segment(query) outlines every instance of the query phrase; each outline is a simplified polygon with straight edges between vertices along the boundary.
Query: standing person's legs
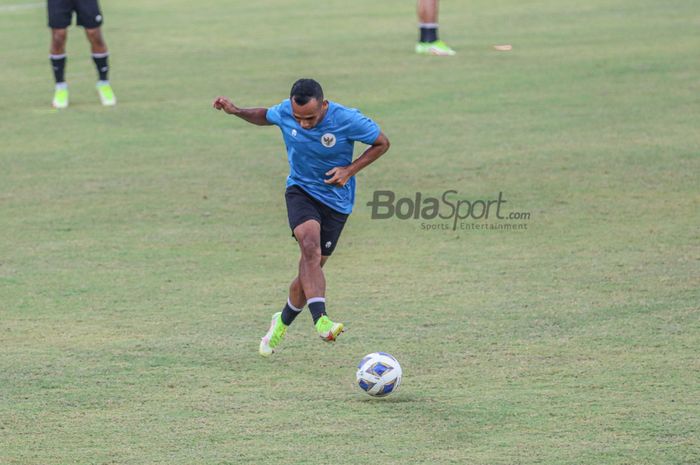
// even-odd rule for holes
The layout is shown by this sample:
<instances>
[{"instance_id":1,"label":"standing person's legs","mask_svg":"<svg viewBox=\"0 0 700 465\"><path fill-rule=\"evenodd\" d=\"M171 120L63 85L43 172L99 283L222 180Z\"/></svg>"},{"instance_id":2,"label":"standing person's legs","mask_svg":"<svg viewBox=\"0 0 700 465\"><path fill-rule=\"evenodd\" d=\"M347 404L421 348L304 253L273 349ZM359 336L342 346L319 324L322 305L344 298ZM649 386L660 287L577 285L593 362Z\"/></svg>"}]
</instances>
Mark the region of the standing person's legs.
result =
<instances>
[{"instance_id":1,"label":"standing person's legs","mask_svg":"<svg viewBox=\"0 0 700 465\"><path fill-rule=\"evenodd\" d=\"M418 0L417 9L417 13L419 21L420 33L420 37L419 42L424 43L431 43L438 40L438 0Z\"/></svg>"},{"instance_id":2,"label":"standing person's legs","mask_svg":"<svg viewBox=\"0 0 700 465\"><path fill-rule=\"evenodd\" d=\"M66 108L68 105L68 91L65 79L67 28L71 25L73 11L71 0L48 0L47 5L48 25L51 30L50 59L55 81L55 91L52 106L56 108Z\"/></svg>"},{"instance_id":3,"label":"standing person's legs","mask_svg":"<svg viewBox=\"0 0 700 465\"><path fill-rule=\"evenodd\" d=\"M51 55L65 55L65 48L67 40L67 28L51 28L51 38L50 51Z\"/></svg>"},{"instance_id":4,"label":"standing person's legs","mask_svg":"<svg viewBox=\"0 0 700 465\"><path fill-rule=\"evenodd\" d=\"M417 14L419 22L419 28L420 34L419 41L416 47L416 52L420 54L435 55L443 55L447 56L456 54L453 50L438 38L438 16L439 4L438 0L418 0L417 5Z\"/></svg>"},{"instance_id":5,"label":"standing person's legs","mask_svg":"<svg viewBox=\"0 0 700 465\"><path fill-rule=\"evenodd\" d=\"M99 28L85 29L86 36L91 46L91 51L93 60L98 73L99 79L101 81L107 82L108 80L109 67L108 62L109 51L103 37L100 26Z\"/></svg>"},{"instance_id":6,"label":"standing person's legs","mask_svg":"<svg viewBox=\"0 0 700 465\"><path fill-rule=\"evenodd\" d=\"M91 52L94 54L104 54L108 53L107 45L106 44L100 27L96 27L98 28L85 29L86 36L91 45Z\"/></svg>"},{"instance_id":7,"label":"standing person's legs","mask_svg":"<svg viewBox=\"0 0 700 465\"><path fill-rule=\"evenodd\" d=\"M77 15L77 24L85 29L86 36L91 46L92 55L101 81L107 81L108 66L107 62L108 50L102 34L101 27L103 23L103 17L97 0L81 0L74 2Z\"/></svg>"},{"instance_id":8,"label":"standing person's legs","mask_svg":"<svg viewBox=\"0 0 700 465\"><path fill-rule=\"evenodd\" d=\"M109 83L109 66L108 62L109 52L102 33L101 27L103 23L103 17L97 0L81 0L76 2L77 18L77 24L85 29L86 36L91 46L92 57L98 74L97 90L102 104L107 106L116 105L116 98L112 89Z\"/></svg>"},{"instance_id":9,"label":"standing person's legs","mask_svg":"<svg viewBox=\"0 0 700 465\"><path fill-rule=\"evenodd\" d=\"M418 0L417 9L418 18L421 23L438 23L438 0Z\"/></svg>"},{"instance_id":10,"label":"standing person's legs","mask_svg":"<svg viewBox=\"0 0 700 465\"><path fill-rule=\"evenodd\" d=\"M67 40L67 28L52 28L51 31L50 58L56 84L60 84L65 83L65 75L66 53L65 49Z\"/></svg>"}]
</instances>

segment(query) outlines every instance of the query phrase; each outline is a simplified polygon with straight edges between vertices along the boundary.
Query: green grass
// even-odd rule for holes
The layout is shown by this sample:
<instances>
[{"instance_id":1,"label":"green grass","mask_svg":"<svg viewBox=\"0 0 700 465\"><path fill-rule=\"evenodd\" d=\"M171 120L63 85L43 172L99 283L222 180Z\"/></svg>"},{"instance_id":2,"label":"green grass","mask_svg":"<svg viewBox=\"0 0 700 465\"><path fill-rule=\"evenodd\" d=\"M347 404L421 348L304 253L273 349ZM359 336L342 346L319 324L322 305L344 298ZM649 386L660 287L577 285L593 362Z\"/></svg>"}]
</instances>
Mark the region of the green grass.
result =
<instances>
[{"instance_id":1,"label":"green grass","mask_svg":"<svg viewBox=\"0 0 700 465\"><path fill-rule=\"evenodd\" d=\"M114 109L100 108L94 86L95 74L81 30L70 29L67 70L72 107L59 113L49 109L52 89L44 8L2 11L19 0L0 1L0 427L0 464L356 464L373 462L487 465L532 464L695 464L700 462L700 153L699 8L694 0L489 1L443 2L441 36L459 52L452 60L414 56L415 6L412 2L341 1L170 2L104 1L105 35L111 51L112 80L120 104ZM282 351L270 360L259 358L256 346L272 312L280 310L299 255L287 229L283 198L286 157L276 128L254 128L210 109L212 98L224 93L243 106L268 106L284 98L292 82L303 75L318 78L331 99L359 108L380 123L394 145L385 157L359 175L357 207L327 268L329 312L350 329L334 346L321 343L305 313L289 331ZM491 198L502 190L512 210L532 212L527 231L421 231L420 221L371 220L367 203L375 189L391 189L403 196L457 189L461 198ZM378 402L353 387L355 365L366 352L385 350L399 358L406 374L400 392ZM513 43L512 53L494 52L496 43Z\"/></svg>"}]
</instances>

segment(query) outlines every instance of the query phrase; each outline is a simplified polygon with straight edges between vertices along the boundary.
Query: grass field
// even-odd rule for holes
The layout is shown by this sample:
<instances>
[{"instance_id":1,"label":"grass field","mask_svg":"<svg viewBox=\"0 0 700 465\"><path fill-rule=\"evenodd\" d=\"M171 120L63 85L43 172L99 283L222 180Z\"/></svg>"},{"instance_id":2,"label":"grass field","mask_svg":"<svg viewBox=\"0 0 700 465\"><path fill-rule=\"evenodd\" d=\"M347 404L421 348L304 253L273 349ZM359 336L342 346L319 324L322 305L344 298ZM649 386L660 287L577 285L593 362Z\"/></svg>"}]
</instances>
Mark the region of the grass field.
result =
<instances>
[{"instance_id":1,"label":"grass field","mask_svg":"<svg viewBox=\"0 0 700 465\"><path fill-rule=\"evenodd\" d=\"M452 59L417 57L412 51L416 35L414 2L393 1L104 1L105 35L112 54L112 81L120 103L113 109L100 108L94 86L96 77L81 30L70 29L67 72L72 107L59 113L50 109L52 84L44 7L15 8L22 0L0 0L0 393L0 464L365 464L700 464L700 59L700 8L696 0L515 0L443 2L440 33L459 53ZM299 255L287 227L283 199L286 158L278 129L253 127L211 109L212 98L224 93L243 106L270 106L284 98L295 78L318 78L330 99L356 107L377 120L393 143L389 154L359 175L357 207L327 268L329 313L349 330L331 347L317 339L306 313L291 328L278 355L262 360L256 348L272 313L282 307ZM379 188L407 196L457 190L460 198L492 198L502 191L513 210L532 213L526 231L424 231L419 220L372 220L366 203ZM366 352L386 350L401 360L405 376L400 392L375 401L353 386L355 365ZM497 43L512 43L512 53L494 52Z\"/></svg>"}]
</instances>

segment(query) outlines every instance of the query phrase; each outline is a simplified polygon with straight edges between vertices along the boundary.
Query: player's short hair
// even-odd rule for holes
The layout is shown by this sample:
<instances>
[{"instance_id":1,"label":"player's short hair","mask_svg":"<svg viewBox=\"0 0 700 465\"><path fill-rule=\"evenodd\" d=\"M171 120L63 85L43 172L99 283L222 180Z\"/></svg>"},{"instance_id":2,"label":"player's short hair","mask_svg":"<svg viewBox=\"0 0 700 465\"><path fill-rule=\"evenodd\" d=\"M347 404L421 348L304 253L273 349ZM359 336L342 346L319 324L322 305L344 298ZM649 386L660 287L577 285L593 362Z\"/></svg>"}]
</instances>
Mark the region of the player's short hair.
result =
<instances>
[{"instance_id":1,"label":"player's short hair","mask_svg":"<svg viewBox=\"0 0 700 465\"><path fill-rule=\"evenodd\" d=\"M296 81L291 88L290 97L297 105L306 105L311 99L315 99L321 103L324 99L323 91L320 84L316 80L305 78L303 78Z\"/></svg>"}]
</instances>

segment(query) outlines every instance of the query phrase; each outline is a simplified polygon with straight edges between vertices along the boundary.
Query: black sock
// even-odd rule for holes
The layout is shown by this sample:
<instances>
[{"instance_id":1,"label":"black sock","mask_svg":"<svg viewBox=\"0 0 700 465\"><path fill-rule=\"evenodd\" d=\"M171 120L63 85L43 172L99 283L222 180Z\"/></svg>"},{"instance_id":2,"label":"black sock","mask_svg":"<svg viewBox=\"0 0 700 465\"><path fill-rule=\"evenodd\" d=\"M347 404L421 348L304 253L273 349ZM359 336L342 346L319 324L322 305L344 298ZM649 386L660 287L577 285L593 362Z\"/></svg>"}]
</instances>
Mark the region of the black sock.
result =
<instances>
[{"instance_id":1,"label":"black sock","mask_svg":"<svg viewBox=\"0 0 700 465\"><path fill-rule=\"evenodd\" d=\"M424 42L428 43L438 41L438 25L433 23L429 24L420 24L420 42Z\"/></svg>"},{"instance_id":2,"label":"black sock","mask_svg":"<svg viewBox=\"0 0 700 465\"><path fill-rule=\"evenodd\" d=\"M66 61L66 54L59 55L50 55L50 58L55 79L55 81L57 84L65 82L64 74Z\"/></svg>"},{"instance_id":3,"label":"black sock","mask_svg":"<svg viewBox=\"0 0 700 465\"><path fill-rule=\"evenodd\" d=\"M321 297L309 299L308 306L312 316L314 324L323 316L326 315L325 306L325 298Z\"/></svg>"},{"instance_id":4,"label":"black sock","mask_svg":"<svg viewBox=\"0 0 700 465\"><path fill-rule=\"evenodd\" d=\"M99 81L108 81L108 74L109 70L108 59L109 53L93 53L92 56L99 75Z\"/></svg>"},{"instance_id":5,"label":"black sock","mask_svg":"<svg viewBox=\"0 0 700 465\"><path fill-rule=\"evenodd\" d=\"M301 313L302 309L299 309L292 306L289 300L285 306L282 311L281 318L283 324L287 326L291 325L295 318Z\"/></svg>"}]
</instances>

